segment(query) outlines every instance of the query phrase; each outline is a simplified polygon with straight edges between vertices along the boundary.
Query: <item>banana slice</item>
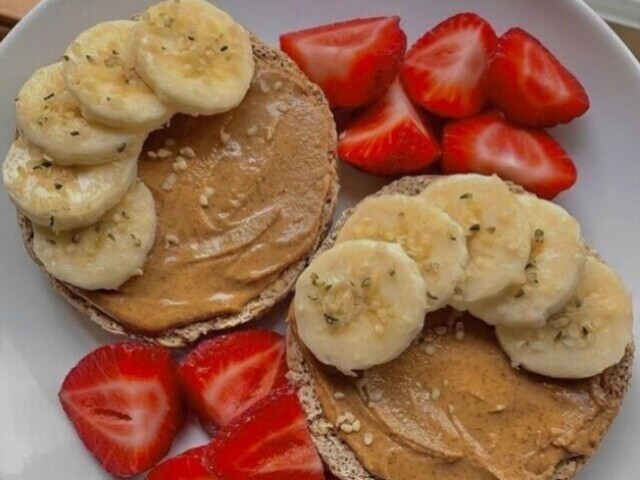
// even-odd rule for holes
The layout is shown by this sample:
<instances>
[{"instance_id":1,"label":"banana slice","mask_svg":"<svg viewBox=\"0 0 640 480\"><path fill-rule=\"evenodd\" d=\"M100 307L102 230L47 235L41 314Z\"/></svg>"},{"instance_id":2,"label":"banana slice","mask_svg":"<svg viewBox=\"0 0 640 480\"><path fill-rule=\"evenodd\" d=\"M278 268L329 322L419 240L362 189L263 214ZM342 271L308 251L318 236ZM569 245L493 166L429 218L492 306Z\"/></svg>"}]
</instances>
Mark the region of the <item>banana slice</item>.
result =
<instances>
[{"instance_id":1,"label":"banana slice","mask_svg":"<svg viewBox=\"0 0 640 480\"><path fill-rule=\"evenodd\" d=\"M427 287L428 312L443 307L453 293L453 289L463 274L468 260L468 253L463 229L440 209L428 203L423 198L394 194L368 198L360 203L344 225L337 239L337 243L357 239L366 239L398 243L418 265Z\"/></svg>"},{"instance_id":2,"label":"banana slice","mask_svg":"<svg viewBox=\"0 0 640 480\"><path fill-rule=\"evenodd\" d=\"M568 303L563 311L552 317L547 325L539 329L498 326L496 332L500 344L514 364L536 373L551 377L576 379L594 376L620 361L624 355L626 347L631 344L633 317L631 296L626 290L621 280L612 269L594 257L588 257L581 280L573 297Z\"/></svg>"},{"instance_id":3,"label":"banana slice","mask_svg":"<svg viewBox=\"0 0 640 480\"><path fill-rule=\"evenodd\" d=\"M80 105L71 92L67 90L62 71L62 62L37 69L20 91L16 102L18 127L22 134L27 140L41 148L50 156L55 163L65 165L93 165L111 162L132 156L138 156L146 137L145 133L135 133L112 129L97 123L91 123L82 117Z\"/></svg>"},{"instance_id":4,"label":"banana slice","mask_svg":"<svg viewBox=\"0 0 640 480\"><path fill-rule=\"evenodd\" d=\"M517 327L543 327L551 315L561 310L573 295L580 279L586 260L586 250L581 234L579 223L562 208L550 202L530 196L519 196L519 200L533 232L533 239L530 258L525 268L526 281L523 285L511 287L500 297L481 301L468 306L469 311L475 316L490 324Z\"/></svg>"},{"instance_id":5,"label":"banana slice","mask_svg":"<svg viewBox=\"0 0 640 480\"><path fill-rule=\"evenodd\" d=\"M55 234L45 227L35 226L33 244L34 252L46 269L53 277L70 284L87 290L108 289L116 289L129 278L139 272L155 240L156 226L156 215L154 202L151 192L142 182L137 182L118 205L108 212L99 223L77 230Z\"/></svg>"},{"instance_id":6,"label":"banana slice","mask_svg":"<svg viewBox=\"0 0 640 480\"><path fill-rule=\"evenodd\" d=\"M63 65L66 86L78 99L81 105L82 115L89 120L97 121L114 128L133 130L151 131L159 127L169 119L172 112L141 79L135 70L135 54L133 39L136 21L119 20L100 23L82 33L70 44L65 53Z\"/></svg>"},{"instance_id":7,"label":"banana slice","mask_svg":"<svg viewBox=\"0 0 640 480\"><path fill-rule=\"evenodd\" d=\"M421 331L427 309L425 292L426 285L415 262L397 244L367 240L354 240L339 244L315 258L308 268L302 273L297 282L294 303L295 321L300 339L321 362L335 367L347 375L353 375L353 371L367 368L390 361L402 353Z\"/></svg>"},{"instance_id":8,"label":"banana slice","mask_svg":"<svg viewBox=\"0 0 640 480\"><path fill-rule=\"evenodd\" d=\"M137 156L131 156L109 164L85 167L68 167L53 164L37 147L28 144L22 139L18 137L11 146L3 165L3 177L4 183L12 200L23 213L34 223L60 231L78 228L94 223L122 199L136 179L137 169Z\"/></svg>"},{"instance_id":9,"label":"banana slice","mask_svg":"<svg viewBox=\"0 0 640 480\"><path fill-rule=\"evenodd\" d=\"M462 278L454 290L454 295L450 303L459 310L466 310L468 303L500 295L510 285L523 283L525 279L524 271L531 251L531 229L515 194L509 191L505 183L496 176L487 176L468 174L444 177L429 185L421 194L422 198L441 208L453 218L465 231L470 258Z\"/></svg>"},{"instance_id":10,"label":"banana slice","mask_svg":"<svg viewBox=\"0 0 640 480\"><path fill-rule=\"evenodd\" d=\"M176 106L179 111L194 115L212 115L232 109L242 101L250 85L254 71L254 61L249 33L226 13L204 0L167 0L151 7L142 14L135 36L136 54L136 68L141 76L165 102Z\"/></svg>"}]
</instances>

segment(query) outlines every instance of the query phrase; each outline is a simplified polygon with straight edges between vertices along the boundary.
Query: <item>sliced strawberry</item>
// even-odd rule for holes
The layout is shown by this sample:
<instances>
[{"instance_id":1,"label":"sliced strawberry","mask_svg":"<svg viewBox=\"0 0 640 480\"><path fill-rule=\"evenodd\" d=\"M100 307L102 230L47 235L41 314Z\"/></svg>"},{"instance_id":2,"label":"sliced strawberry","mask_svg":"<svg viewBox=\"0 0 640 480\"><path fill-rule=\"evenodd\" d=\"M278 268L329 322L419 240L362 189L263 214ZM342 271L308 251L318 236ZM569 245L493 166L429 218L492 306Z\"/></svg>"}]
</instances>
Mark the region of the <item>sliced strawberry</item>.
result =
<instances>
[{"instance_id":1,"label":"sliced strawberry","mask_svg":"<svg viewBox=\"0 0 640 480\"><path fill-rule=\"evenodd\" d=\"M574 75L569 72L552 53L548 50L533 36L518 27L508 30L500 39L497 48L488 68L486 77L490 99L511 121L525 126L538 127L547 127L567 122L583 114L589 109L590 103L586 91Z\"/></svg>"},{"instance_id":2,"label":"sliced strawberry","mask_svg":"<svg viewBox=\"0 0 640 480\"><path fill-rule=\"evenodd\" d=\"M406 48L406 36L399 26L399 16L357 19L284 34L280 38L281 49L291 57L313 82L317 83L322 89L327 97L332 108L346 107L353 108L369 104L381 96L395 79L401 66Z\"/></svg>"},{"instance_id":3,"label":"sliced strawberry","mask_svg":"<svg viewBox=\"0 0 640 480\"><path fill-rule=\"evenodd\" d=\"M464 173L497 174L503 179L512 181L543 198L551 199L574 184L577 178L577 172L573 162L559 144L543 130L521 128L510 123L498 112L491 112L479 116L449 123L445 128L443 140L443 168L446 173Z\"/></svg>"},{"instance_id":4,"label":"sliced strawberry","mask_svg":"<svg viewBox=\"0 0 640 480\"><path fill-rule=\"evenodd\" d=\"M484 19L473 13L461 13L446 19L424 35L410 48L402 68L401 77L407 93L413 100L432 112L440 116L457 118L469 116L477 113L481 110L486 100L486 90L483 79L487 63L497 43L497 37L491 25Z\"/></svg>"},{"instance_id":5,"label":"sliced strawberry","mask_svg":"<svg viewBox=\"0 0 640 480\"><path fill-rule=\"evenodd\" d=\"M175 457L169 459L159 464L148 473L146 480L218 480L215 476L204 467L203 460L203 456L206 450L206 446L191 449Z\"/></svg>"},{"instance_id":6,"label":"sliced strawberry","mask_svg":"<svg viewBox=\"0 0 640 480\"><path fill-rule=\"evenodd\" d=\"M86 447L110 474L125 477L133 476L155 465L169 450L174 439L184 422L184 410L175 368L169 352L166 348L150 344L136 343L119 343L99 348L81 360L66 377L59 394L59 398L65 411Z\"/></svg>"},{"instance_id":7,"label":"sliced strawberry","mask_svg":"<svg viewBox=\"0 0 640 480\"><path fill-rule=\"evenodd\" d=\"M339 157L344 161L367 172L379 175L399 175L420 172L435 162L440 153L439 145L431 131L431 127L424 115L417 111L404 92L400 84L397 80L382 98L358 114L341 134L338 149Z\"/></svg>"},{"instance_id":8,"label":"sliced strawberry","mask_svg":"<svg viewBox=\"0 0 640 480\"><path fill-rule=\"evenodd\" d=\"M205 341L200 344L184 358L179 368L180 378L191 405L204 427L212 433L219 427L227 425L230 421L273 390L286 384L285 346L283 337L271 331L253 330L236 332Z\"/></svg>"},{"instance_id":9,"label":"sliced strawberry","mask_svg":"<svg viewBox=\"0 0 640 480\"><path fill-rule=\"evenodd\" d=\"M222 480L324 480L324 471L322 462L316 450L307 426L306 418L299 403L296 392L290 387L285 387L274 392L235 419L217 435L209 445L205 457L205 465Z\"/></svg>"}]
</instances>

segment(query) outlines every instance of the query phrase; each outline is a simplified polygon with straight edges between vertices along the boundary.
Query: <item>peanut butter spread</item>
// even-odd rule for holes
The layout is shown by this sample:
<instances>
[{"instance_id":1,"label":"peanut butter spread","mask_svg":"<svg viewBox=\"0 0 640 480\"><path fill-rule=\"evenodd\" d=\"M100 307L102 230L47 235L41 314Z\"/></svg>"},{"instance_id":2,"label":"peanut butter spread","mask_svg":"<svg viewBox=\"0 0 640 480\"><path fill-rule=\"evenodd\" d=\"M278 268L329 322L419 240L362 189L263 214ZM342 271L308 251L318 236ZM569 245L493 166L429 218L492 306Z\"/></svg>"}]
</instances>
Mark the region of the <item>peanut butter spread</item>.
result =
<instances>
[{"instance_id":1,"label":"peanut butter spread","mask_svg":"<svg viewBox=\"0 0 640 480\"><path fill-rule=\"evenodd\" d=\"M81 292L82 296L111 317L137 330L154 332L223 314L235 314L277 279L281 273L311 250L321 229L322 210L336 175L331 160L334 130L328 110L297 79L257 58L256 72L252 86L240 106L226 113L209 117L175 116L167 128L154 132L147 142L139 164L139 175L151 190L156 203L158 223L156 241L140 276L132 278L116 292Z\"/></svg>"},{"instance_id":2,"label":"peanut butter spread","mask_svg":"<svg viewBox=\"0 0 640 480\"><path fill-rule=\"evenodd\" d=\"M358 377L347 377L319 363L303 348L325 415L364 466L375 475L387 480L539 480L551 478L557 464L566 459L591 454L618 410L615 402L611 402L600 383L600 377L578 381L556 381L515 370L497 344L492 328L468 316L455 319L455 312L443 311L429 316L422 337L394 361L365 371Z\"/></svg>"}]
</instances>

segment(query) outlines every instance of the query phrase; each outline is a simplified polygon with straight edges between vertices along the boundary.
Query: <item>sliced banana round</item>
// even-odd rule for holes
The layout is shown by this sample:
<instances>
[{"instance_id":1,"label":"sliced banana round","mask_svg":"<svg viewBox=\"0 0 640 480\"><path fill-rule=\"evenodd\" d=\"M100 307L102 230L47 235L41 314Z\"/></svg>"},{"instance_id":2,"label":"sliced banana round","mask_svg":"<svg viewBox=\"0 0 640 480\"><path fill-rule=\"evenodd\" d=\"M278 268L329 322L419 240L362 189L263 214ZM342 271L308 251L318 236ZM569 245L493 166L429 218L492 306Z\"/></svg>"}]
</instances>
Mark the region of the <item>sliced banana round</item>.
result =
<instances>
[{"instance_id":1,"label":"sliced banana round","mask_svg":"<svg viewBox=\"0 0 640 480\"><path fill-rule=\"evenodd\" d=\"M525 269L525 284L511 287L500 297L484 300L468 305L470 313L490 324L517 327L543 327L551 315L561 310L573 295L580 279L586 260L586 250L581 233L579 223L562 208L550 202L531 196L522 196L518 197L533 232L531 254Z\"/></svg>"},{"instance_id":2,"label":"sliced banana round","mask_svg":"<svg viewBox=\"0 0 640 480\"><path fill-rule=\"evenodd\" d=\"M529 328L496 327L496 332L499 342L515 366L521 366L530 371L550 377L575 379L591 377L618 363L624 355L626 348L632 341L633 314L631 296L626 290L621 280L611 268L596 258L591 256L587 259L581 280L573 297L561 312L552 317L547 325L539 329Z\"/></svg>"},{"instance_id":3,"label":"sliced banana round","mask_svg":"<svg viewBox=\"0 0 640 480\"><path fill-rule=\"evenodd\" d=\"M175 106L179 111L194 115L212 115L229 110L240 104L250 86L255 66L249 33L226 13L205 0L167 0L151 7L142 14L135 34L136 56L136 68L140 75L162 100Z\"/></svg>"},{"instance_id":4,"label":"sliced banana round","mask_svg":"<svg viewBox=\"0 0 640 480\"><path fill-rule=\"evenodd\" d=\"M464 233L461 227L439 208L430 204L421 197L392 194L364 199L356 208L342 228L337 238L337 243L358 239L366 239L398 243L417 264L426 283L428 311L432 311L444 306L452 295L454 287L462 276L468 260L468 253Z\"/></svg>"},{"instance_id":5,"label":"sliced banana round","mask_svg":"<svg viewBox=\"0 0 640 480\"><path fill-rule=\"evenodd\" d=\"M75 97L66 87L62 69L62 63L58 62L38 69L23 86L16 100L18 128L27 140L43 149L55 163L65 165L94 165L116 161L126 157L136 156L140 153L146 134L113 129L97 123L91 123L82 116L80 105Z\"/></svg>"},{"instance_id":6,"label":"sliced banana round","mask_svg":"<svg viewBox=\"0 0 640 480\"><path fill-rule=\"evenodd\" d=\"M69 46L65 52L63 66L67 88L76 96L81 105L82 115L89 120L97 121L114 128L133 130L151 131L159 127L169 119L173 113L142 80L135 70L135 51L133 43L133 36L137 21L118 20L100 23L80 34Z\"/></svg>"},{"instance_id":7,"label":"sliced banana round","mask_svg":"<svg viewBox=\"0 0 640 480\"><path fill-rule=\"evenodd\" d=\"M524 283L524 271L531 251L531 231L528 221L516 196L509 189L505 183L496 176L486 176L471 174L444 177L435 181L421 193L422 198L441 208L448 214L462 227L465 233L470 257L463 276L454 289L454 295L449 303L459 310L466 310L469 303L499 295L511 285Z\"/></svg>"},{"instance_id":8,"label":"sliced banana round","mask_svg":"<svg viewBox=\"0 0 640 480\"><path fill-rule=\"evenodd\" d=\"M142 182L136 182L120 203L106 214L99 223L77 230L56 234L44 227L35 226L33 244L34 252L49 273L57 279L86 290L116 289L132 276L139 273L155 240L156 228L156 215L154 202L151 192Z\"/></svg>"},{"instance_id":9,"label":"sliced banana round","mask_svg":"<svg viewBox=\"0 0 640 480\"><path fill-rule=\"evenodd\" d=\"M425 292L426 286L417 265L398 244L366 240L354 240L339 244L315 258L297 280L294 304L294 312L298 335L302 341L321 362L335 367L347 375L353 375L353 371L364 369L390 361L400 355L421 331L427 309Z\"/></svg>"},{"instance_id":10,"label":"sliced banana round","mask_svg":"<svg viewBox=\"0 0 640 480\"><path fill-rule=\"evenodd\" d=\"M136 179L137 171L137 156L131 156L110 164L82 167L72 167L56 165L38 148L18 138L12 144L2 166L4 183L13 202L32 222L59 231L74 229L95 223L110 209L120 202Z\"/></svg>"}]
</instances>

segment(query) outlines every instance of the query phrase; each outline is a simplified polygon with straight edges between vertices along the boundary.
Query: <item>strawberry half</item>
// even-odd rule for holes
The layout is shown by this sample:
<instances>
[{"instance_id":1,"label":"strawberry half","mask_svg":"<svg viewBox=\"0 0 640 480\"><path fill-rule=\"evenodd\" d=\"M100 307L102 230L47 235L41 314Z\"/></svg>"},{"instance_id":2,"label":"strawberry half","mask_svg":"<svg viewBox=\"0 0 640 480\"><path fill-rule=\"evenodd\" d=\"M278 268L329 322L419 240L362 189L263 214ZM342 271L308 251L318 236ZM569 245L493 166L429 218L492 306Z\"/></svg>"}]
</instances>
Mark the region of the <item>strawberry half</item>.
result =
<instances>
[{"instance_id":1,"label":"strawberry half","mask_svg":"<svg viewBox=\"0 0 640 480\"><path fill-rule=\"evenodd\" d=\"M179 373L184 390L194 411L205 428L212 434L218 427L226 426L230 421L273 390L286 384L285 346L283 337L271 331L249 330L224 335L201 343L185 357L179 368Z\"/></svg>"},{"instance_id":2,"label":"strawberry half","mask_svg":"<svg viewBox=\"0 0 640 480\"><path fill-rule=\"evenodd\" d=\"M191 449L175 457L169 459L159 464L148 473L146 480L218 480L215 476L204 467L203 460L203 455L206 450L206 446Z\"/></svg>"},{"instance_id":3,"label":"strawberry half","mask_svg":"<svg viewBox=\"0 0 640 480\"><path fill-rule=\"evenodd\" d=\"M446 173L463 173L496 174L506 180L512 181L543 198L551 199L574 184L577 178L577 172L573 162L559 144L543 130L527 129L510 124L499 112L491 112L479 116L449 123L445 128L443 139L443 168Z\"/></svg>"},{"instance_id":4,"label":"strawberry half","mask_svg":"<svg viewBox=\"0 0 640 480\"><path fill-rule=\"evenodd\" d=\"M222 480L324 480L324 468L307 427L307 422L296 393L292 387L285 387L274 392L235 419L216 436L209 445L205 457L205 466Z\"/></svg>"},{"instance_id":5,"label":"strawberry half","mask_svg":"<svg viewBox=\"0 0 640 480\"><path fill-rule=\"evenodd\" d=\"M436 161L440 154L439 146L424 115L417 110L405 94L400 84L397 80L382 98L358 114L341 134L338 146L339 157L344 161L366 172L379 175L398 175L421 172Z\"/></svg>"},{"instance_id":6,"label":"strawberry half","mask_svg":"<svg viewBox=\"0 0 640 480\"><path fill-rule=\"evenodd\" d=\"M353 108L366 105L377 99L385 92L396 77L401 66L406 48L406 36L399 26L399 16L357 19L284 34L280 38L281 49L291 57L312 81L318 84L324 92L332 108L346 107Z\"/></svg>"},{"instance_id":7,"label":"strawberry half","mask_svg":"<svg viewBox=\"0 0 640 480\"><path fill-rule=\"evenodd\" d=\"M497 48L488 68L486 77L490 99L511 121L525 126L538 127L548 127L567 122L583 114L589 109L590 103L586 91L574 75L569 72L550 51L545 48L536 38L518 27L508 30L500 39Z\"/></svg>"},{"instance_id":8,"label":"strawberry half","mask_svg":"<svg viewBox=\"0 0 640 480\"><path fill-rule=\"evenodd\" d=\"M175 437L183 424L185 415L175 368L169 352L166 348L150 344L136 343L119 343L99 348L81 360L66 377L59 393L59 398L65 411L86 447L109 473L123 477L133 476L152 467L168 452Z\"/></svg>"},{"instance_id":9,"label":"strawberry half","mask_svg":"<svg viewBox=\"0 0 640 480\"><path fill-rule=\"evenodd\" d=\"M446 19L424 35L412 46L407 54L401 73L402 82L408 94L414 101L435 114L445 117L459 118L477 114L486 102L486 90L483 78L488 60L496 45L497 39L495 32L489 23L478 15L471 13L461 13Z\"/></svg>"}]
</instances>

